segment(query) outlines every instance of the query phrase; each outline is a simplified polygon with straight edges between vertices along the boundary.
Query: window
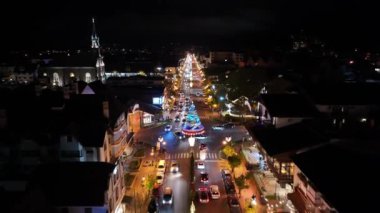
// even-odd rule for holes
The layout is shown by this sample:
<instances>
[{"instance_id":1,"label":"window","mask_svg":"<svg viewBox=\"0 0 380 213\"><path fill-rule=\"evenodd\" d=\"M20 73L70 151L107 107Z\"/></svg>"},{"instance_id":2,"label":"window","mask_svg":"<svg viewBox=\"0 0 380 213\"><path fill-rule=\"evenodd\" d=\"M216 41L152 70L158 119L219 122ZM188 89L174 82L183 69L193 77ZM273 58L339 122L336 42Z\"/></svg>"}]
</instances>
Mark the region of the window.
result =
<instances>
[{"instance_id":1,"label":"window","mask_svg":"<svg viewBox=\"0 0 380 213\"><path fill-rule=\"evenodd\" d=\"M85 213L92 213L92 208L85 208Z\"/></svg>"},{"instance_id":2,"label":"window","mask_svg":"<svg viewBox=\"0 0 380 213\"><path fill-rule=\"evenodd\" d=\"M91 83L91 75L88 71L85 75L85 82L89 83L90 81Z\"/></svg>"}]
</instances>

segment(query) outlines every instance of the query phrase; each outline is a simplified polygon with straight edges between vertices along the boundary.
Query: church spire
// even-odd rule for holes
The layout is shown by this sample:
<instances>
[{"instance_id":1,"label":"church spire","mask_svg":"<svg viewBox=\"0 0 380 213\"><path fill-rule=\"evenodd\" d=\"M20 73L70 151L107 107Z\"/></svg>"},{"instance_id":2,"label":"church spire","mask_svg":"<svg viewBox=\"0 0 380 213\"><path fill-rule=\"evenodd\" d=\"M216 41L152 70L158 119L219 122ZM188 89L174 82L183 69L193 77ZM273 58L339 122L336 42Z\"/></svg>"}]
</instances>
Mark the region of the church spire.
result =
<instances>
[{"instance_id":1,"label":"church spire","mask_svg":"<svg viewBox=\"0 0 380 213\"><path fill-rule=\"evenodd\" d=\"M92 21L93 29L91 37L91 47L94 48L98 48L100 47L99 38L96 32L95 24L95 20L93 16Z\"/></svg>"},{"instance_id":2,"label":"church spire","mask_svg":"<svg viewBox=\"0 0 380 213\"><path fill-rule=\"evenodd\" d=\"M95 24L95 20L96 19L92 18L93 32L92 30L91 41L91 47L94 49L96 49L98 55L95 66L96 67L97 75L97 79L102 81L104 84L106 79L105 70L105 65L103 60L103 56L102 56L100 47L99 38L96 32Z\"/></svg>"}]
</instances>

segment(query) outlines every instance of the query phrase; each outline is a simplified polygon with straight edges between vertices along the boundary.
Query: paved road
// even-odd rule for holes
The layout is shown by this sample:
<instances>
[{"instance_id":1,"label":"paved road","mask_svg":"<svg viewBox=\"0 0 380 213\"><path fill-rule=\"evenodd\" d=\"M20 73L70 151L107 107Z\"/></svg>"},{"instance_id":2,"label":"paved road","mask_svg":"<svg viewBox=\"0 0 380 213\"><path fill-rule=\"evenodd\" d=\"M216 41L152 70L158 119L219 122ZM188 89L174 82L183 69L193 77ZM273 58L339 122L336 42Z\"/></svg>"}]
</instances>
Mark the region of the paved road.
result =
<instances>
[{"instance_id":1,"label":"paved road","mask_svg":"<svg viewBox=\"0 0 380 213\"><path fill-rule=\"evenodd\" d=\"M156 160L161 159L165 159L167 164L167 170L163 184L160 189L168 186L173 188L174 200L172 205L162 205L162 201L160 198L160 212L166 212L185 213L189 212L189 190L190 156L191 149L194 153L195 160L199 160L199 143L205 143L207 147L207 157L205 163L206 167L205 171L209 172L209 185L214 184L218 185L221 192L221 198L217 200L211 200L206 204L200 204L197 195L195 202L197 213L208 212L206 213L215 212L219 213L230 212L227 203L227 199L220 171L220 169L226 167L226 162L220 159L220 150L222 146L222 142L227 136L231 136L233 141L238 140L245 136L246 131L244 127L239 126L231 129L226 129L222 131L212 130L211 126L216 124L209 118L215 117L216 113L211 112L201 101L194 102L202 123L205 127L207 139L197 139L194 147L190 148L187 139L180 140L175 136L173 132L180 131L181 122L174 122L177 112L169 113L172 120L173 129L169 132L164 131L164 126L142 129L135 135L138 140L155 147L159 136L163 137L166 144L164 147L167 152L154 157L149 156L149 150L147 150L147 158L152 158ZM169 173L171 160L178 160L180 167L180 172L176 174ZM204 184L199 181L199 170L195 169L195 176L196 178L194 188L197 189ZM149 172L144 170L141 173ZM141 179L141 175L139 174L138 178ZM197 99L203 99L199 97Z\"/></svg>"},{"instance_id":2,"label":"paved road","mask_svg":"<svg viewBox=\"0 0 380 213\"><path fill-rule=\"evenodd\" d=\"M162 200L160 198L160 213L163 212L167 213L172 212L189 212L189 197L188 199L189 191L189 175L190 169L189 171L190 159L180 159L176 161L179 163L179 173L171 173L168 166L167 172L165 174L165 179L162 188L167 187L171 187L173 190L173 204L171 205L162 204ZM170 165L171 160L165 161Z\"/></svg>"},{"instance_id":3,"label":"paved road","mask_svg":"<svg viewBox=\"0 0 380 213\"><path fill-rule=\"evenodd\" d=\"M227 167L223 163L223 161L207 161L206 159L205 166L205 170L196 170L195 174L196 178L195 183L195 188L197 191L196 200L194 203L196 207L196 212L208 212L229 213L229 207L226 201L227 196L226 195L222 178L220 171L219 169ZM212 200L210 196L210 202L205 204L199 202L198 193L198 189L201 187L208 187L211 185L218 185L221 194L221 198L216 200ZM209 175L209 183L205 184L201 183L200 178L200 172L207 172Z\"/></svg>"}]
</instances>

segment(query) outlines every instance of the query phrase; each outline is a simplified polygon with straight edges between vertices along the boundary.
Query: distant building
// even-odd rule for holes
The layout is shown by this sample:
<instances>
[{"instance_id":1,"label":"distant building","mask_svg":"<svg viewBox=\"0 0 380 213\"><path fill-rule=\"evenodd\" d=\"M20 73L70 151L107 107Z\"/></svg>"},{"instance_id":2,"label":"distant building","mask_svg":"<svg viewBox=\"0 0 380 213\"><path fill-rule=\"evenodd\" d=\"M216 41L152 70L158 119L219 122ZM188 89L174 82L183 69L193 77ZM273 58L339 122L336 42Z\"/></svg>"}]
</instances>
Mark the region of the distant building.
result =
<instances>
[{"instance_id":1,"label":"distant building","mask_svg":"<svg viewBox=\"0 0 380 213\"><path fill-rule=\"evenodd\" d=\"M39 67L38 76L41 78L47 78L50 84L54 86L63 86L72 83L76 81L83 81L89 83L97 80L96 57L93 53L81 53L76 55L71 55L69 56L65 54L55 55L47 59L43 59L42 62L40 69Z\"/></svg>"},{"instance_id":2,"label":"distant building","mask_svg":"<svg viewBox=\"0 0 380 213\"><path fill-rule=\"evenodd\" d=\"M341 126L350 119L359 122L368 122L370 126L374 126L376 122L374 115L375 112L379 110L380 101L377 97L380 91L380 84L376 83L347 83L343 84L325 85L315 86L311 85L306 89L309 96L319 111L330 117L335 125Z\"/></svg>"},{"instance_id":3,"label":"distant building","mask_svg":"<svg viewBox=\"0 0 380 213\"><path fill-rule=\"evenodd\" d=\"M210 52L209 53L210 62L211 64L218 63L225 63L239 65L244 59L243 54L239 53L224 51L212 51Z\"/></svg>"},{"instance_id":4,"label":"distant building","mask_svg":"<svg viewBox=\"0 0 380 213\"><path fill-rule=\"evenodd\" d=\"M259 99L257 110L258 119L263 122L274 126L277 128L301 122L302 120L314 118L319 116L319 111L315 107L305 96L297 94L261 94Z\"/></svg>"},{"instance_id":5,"label":"distant building","mask_svg":"<svg viewBox=\"0 0 380 213\"><path fill-rule=\"evenodd\" d=\"M281 128L267 127L253 127L248 129L254 137L255 143L268 167L277 179L277 181L283 188L288 184L287 188L292 189L291 185L293 181L294 165L291 156L300 151L327 143L328 142L327 138L315 131L307 125L302 123L290 125Z\"/></svg>"}]
</instances>

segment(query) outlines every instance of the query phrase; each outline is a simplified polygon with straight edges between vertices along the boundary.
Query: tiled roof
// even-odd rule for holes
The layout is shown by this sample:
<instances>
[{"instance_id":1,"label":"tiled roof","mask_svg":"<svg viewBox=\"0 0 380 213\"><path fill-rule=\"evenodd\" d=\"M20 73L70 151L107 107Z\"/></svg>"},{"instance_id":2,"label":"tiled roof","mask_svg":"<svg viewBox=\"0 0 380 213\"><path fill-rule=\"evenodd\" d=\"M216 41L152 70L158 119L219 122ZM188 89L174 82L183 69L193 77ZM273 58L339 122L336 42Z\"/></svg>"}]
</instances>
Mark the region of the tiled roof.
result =
<instances>
[{"instance_id":1,"label":"tiled roof","mask_svg":"<svg viewBox=\"0 0 380 213\"><path fill-rule=\"evenodd\" d=\"M273 156L285 153L291 152L295 153L297 151L320 144L326 143L327 139L317 132L307 127L303 123L299 123L280 128L268 127L253 127L249 130L259 142L260 144L270 156Z\"/></svg>"},{"instance_id":2,"label":"tiled roof","mask_svg":"<svg viewBox=\"0 0 380 213\"><path fill-rule=\"evenodd\" d=\"M319 115L318 111L312 102L308 101L308 99L302 95L296 94L262 94L260 97L262 104L264 104L267 109L272 117L315 117Z\"/></svg>"}]
</instances>

